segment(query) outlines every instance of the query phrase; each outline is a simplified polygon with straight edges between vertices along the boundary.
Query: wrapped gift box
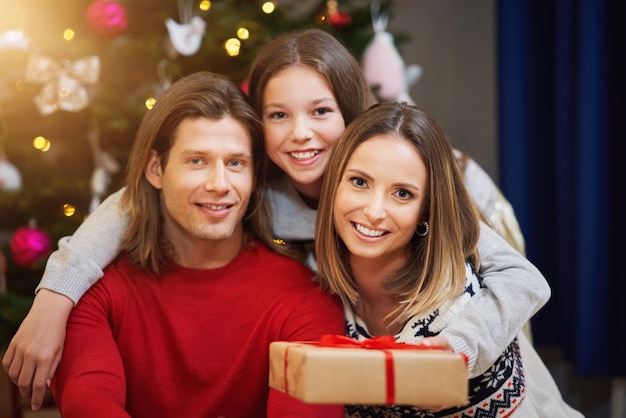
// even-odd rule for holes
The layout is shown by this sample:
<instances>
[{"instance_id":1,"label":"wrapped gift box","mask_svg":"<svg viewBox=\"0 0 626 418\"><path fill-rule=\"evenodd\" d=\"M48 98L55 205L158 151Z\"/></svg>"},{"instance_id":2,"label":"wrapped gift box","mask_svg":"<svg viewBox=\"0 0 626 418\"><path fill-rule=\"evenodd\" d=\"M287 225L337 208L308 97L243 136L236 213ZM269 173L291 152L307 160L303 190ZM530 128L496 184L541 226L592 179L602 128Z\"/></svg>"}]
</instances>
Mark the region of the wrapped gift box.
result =
<instances>
[{"instance_id":1,"label":"wrapped gift box","mask_svg":"<svg viewBox=\"0 0 626 418\"><path fill-rule=\"evenodd\" d=\"M423 349L376 349L357 347L328 347L313 343L273 342L270 346L270 387L308 403L331 404L388 404L449 407L466 404L468 400L468 374L465 357L442 350Z\"/></svg>"}]
</instances>

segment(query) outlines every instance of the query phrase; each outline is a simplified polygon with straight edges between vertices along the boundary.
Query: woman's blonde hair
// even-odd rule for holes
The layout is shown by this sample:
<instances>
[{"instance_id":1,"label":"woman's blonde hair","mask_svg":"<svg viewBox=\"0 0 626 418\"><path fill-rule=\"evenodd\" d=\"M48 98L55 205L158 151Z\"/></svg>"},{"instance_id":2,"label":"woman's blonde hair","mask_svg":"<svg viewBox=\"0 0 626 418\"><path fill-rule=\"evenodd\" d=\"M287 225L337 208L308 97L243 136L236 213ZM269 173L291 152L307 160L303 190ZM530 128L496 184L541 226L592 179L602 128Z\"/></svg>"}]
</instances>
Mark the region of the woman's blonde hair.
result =
<instances>
[{"instance_id":1,"label":"woman's blonde hair","mask_svg":"<svg viewBox=\"0 0 626 418\"><path fill-rule=\"evenodd\" d=\"M353 121L347 128L338 143L330 159L322 189L316 227L316 247L318 277L323 288L341 297L344 302L354 305L358 299L358 290L351 274L348 249L337 234L333 217L335 196L349 159L360 144L377 135L389 135L406 140L414 145L421 156L428 171L428 191L424 206L423 218L429 223L429 232L424 238L414 234L407 256L407 263L384 283L385 291L398 299L398 307L389 316L393 323L401 323L413 316L430 312L458 296L464 290L466 275L465 261L469 260L478 271L479 265L477 243L480 232L480 215L466 187L451 146L437 121L428 114L414 106L404 103L385 103L374 106Z\"/></svg>"},{"instance_id":2,"label":"woman's blonde hair","mask_svg":"<svg viewBox=\"0 0 626 418\"><path fill-rule=\"evenodd\" d=\"M121 249L128 252L132 263L138 264L155 274L171 265L171 247L163 240L162 208L159 191L150 184L144 175L144 171L150 160L152 150L162 157L163 169L167 164L169 152L176 138L177 129L182 121L187 119L204 118L215 120L231 117L242 125L250 135L255 166L256 187L253 192L243 222L247 238L256 238L273 248L269 211L263 195L265 188L264 176L266 160L261 121L242 91L227 78L208 72L198 72L174 82L158 99L153 109L146 113L140 125L129 157L125 180L126 188L120 204L129 213L130 224L123 238Z\"/></svg>"}]
</instances>

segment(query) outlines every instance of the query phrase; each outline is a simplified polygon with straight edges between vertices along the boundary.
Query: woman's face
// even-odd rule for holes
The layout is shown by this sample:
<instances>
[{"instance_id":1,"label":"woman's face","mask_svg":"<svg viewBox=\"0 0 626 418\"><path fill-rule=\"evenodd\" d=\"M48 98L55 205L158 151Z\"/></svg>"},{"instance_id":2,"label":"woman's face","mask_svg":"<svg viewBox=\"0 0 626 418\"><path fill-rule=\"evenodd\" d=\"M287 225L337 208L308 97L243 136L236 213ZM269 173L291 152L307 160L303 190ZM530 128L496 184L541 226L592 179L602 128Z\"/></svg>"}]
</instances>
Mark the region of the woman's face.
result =
<instances>
[{"instance_id":1,"label":"woman's face","mask_svg":"<svg viewBox=\"0 0 626 418\"><path fill-rule=\"evenodd\" d=\"M325 80L313 70L304 66L295 66L283 70L270 79L264 90L262 116L264 128L266 150L269 158L289 176L299 190L309 197L319 198L319 190L328 161L337 141L345 129L344 119L333 92ZM305 190L317 190L315 197Z\"/></svg>"},{"instance_id":2,"label":"woman's face","mask_svg":"<svg viewBox=\"0 0 626 418\"><path fill-rule=\"evenodd\" d=\"M428 191L428 173L421 156L413 144L404 139L388 135L379 135L371 138L359 145L349 159L335 195L334 211L333 215L336 231L350 252L352 260L359 259L378 260L399 269L406 261L406 249L422 220L421 215Z\"/></svg>"}]
</instances>

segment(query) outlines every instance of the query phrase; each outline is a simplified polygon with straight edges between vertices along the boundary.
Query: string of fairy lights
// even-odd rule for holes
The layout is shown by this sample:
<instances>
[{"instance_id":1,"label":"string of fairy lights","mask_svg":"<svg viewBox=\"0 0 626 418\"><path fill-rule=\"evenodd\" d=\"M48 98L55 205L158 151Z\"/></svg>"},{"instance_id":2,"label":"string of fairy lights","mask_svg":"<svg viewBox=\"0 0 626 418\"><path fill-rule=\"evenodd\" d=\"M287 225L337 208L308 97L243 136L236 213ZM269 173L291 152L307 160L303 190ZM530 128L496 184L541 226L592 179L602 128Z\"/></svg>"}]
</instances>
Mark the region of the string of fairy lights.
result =
<instances>
[{"instance_id":1,"label":"string of fairy lights","mask_svg":"<svg viewBox=\"0 0 626 418\"><path fill-rule=\"evenodd\" d=\"M84 84L97 84L100 68L99 58L95 56L83 58L91 60L90 65L67 61L55 62L52 58L33 53L29 60L24 76L15 81L15 91L24 91L25 83L38 83L42 85L42 91L33 99L42 117L61 111L78 112L90 104L90 100ZM168 27L172 43L177 53L184 55L191 55L197 51L204 32L204 21L190 8L197 7L198 11L205 13L210 11L213 3L209 0L202 0L194 7L191 0L178 0L180 23L176 22L179 33ZM127 25L127 16L124 4L113 0L96 0L87 9L85 17L93 31L102 36L113 37L123 32ZM0 50L17 50L28 51L31 44L28 34L19 28L12 28L0 33ZM0 190L18 191L22 184L19 171L9 161L5 154L0 131L0 171L13 179L0 180ZM226 56L235 57L239 55L243 43L250 39L251 33L250 29L244 26L235 27L234 34L223 43L223 49ZM54 141L43 134L32 138L32 145L37 150L44 153L50 151ZM66 27L59 35L65 43L80 42L80 37L74 28ZM259 4L260 10L266 14L273 14L277 8L277 2L267 1ZM62 208L65 216L73 216L77 211L73 204L65 203ZM157 99L156 94L146 98L144 103L148 111L152 109ZM167 87L169 80L165 78L163 88Z\"/></svg>"}]
</instances>

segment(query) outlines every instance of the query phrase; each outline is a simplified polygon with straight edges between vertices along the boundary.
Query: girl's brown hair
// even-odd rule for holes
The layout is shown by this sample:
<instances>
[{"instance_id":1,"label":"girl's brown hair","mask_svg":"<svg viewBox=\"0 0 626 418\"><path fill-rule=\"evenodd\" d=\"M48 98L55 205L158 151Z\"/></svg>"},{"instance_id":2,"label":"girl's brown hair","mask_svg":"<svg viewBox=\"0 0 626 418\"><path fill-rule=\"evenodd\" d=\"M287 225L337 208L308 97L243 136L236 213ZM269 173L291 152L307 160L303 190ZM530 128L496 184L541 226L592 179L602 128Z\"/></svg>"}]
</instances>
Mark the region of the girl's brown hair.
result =
<instances>
[{"instance_id":1,"label":"girl's brown hair","mask_svg":"<svg viewBox=\"0 0 626 418\"><path fill-rule=\"evenodd\" d=\"M305 66L314 70L327 82L333 93L347 125L357 116L373 104L374 99L370 89L362 73L361 67L349 50L330 34L320 29L306 29L288 32L280 35L271 41L261 50L252 63L249 75L249 94L252 104L261 116L263 112L263 94L266 86L270 79L283 70L298 65Z\"/></svg>"}]
</instances>

